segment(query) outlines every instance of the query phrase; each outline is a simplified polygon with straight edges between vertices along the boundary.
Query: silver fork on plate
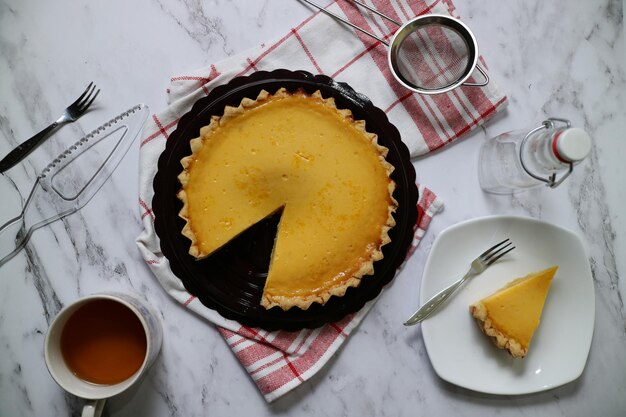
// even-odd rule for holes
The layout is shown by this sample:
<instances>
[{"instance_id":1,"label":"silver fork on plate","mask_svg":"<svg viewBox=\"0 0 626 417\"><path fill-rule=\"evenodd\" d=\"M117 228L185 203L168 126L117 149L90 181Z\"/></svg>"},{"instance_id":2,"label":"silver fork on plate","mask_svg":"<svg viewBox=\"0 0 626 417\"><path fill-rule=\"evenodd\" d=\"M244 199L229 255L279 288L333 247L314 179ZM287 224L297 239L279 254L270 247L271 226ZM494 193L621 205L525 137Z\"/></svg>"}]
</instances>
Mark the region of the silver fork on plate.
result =
<instances>
[{"instance_id":1,"label":"silver fork on plate","mask_svg":"<svg viewBox=\"0 0 626 417\"><path fill-rule=\"evenodd\" d=\"M4 172L17 164L29 154L47 138L54 129L65 124L75 121L84 114L93 102L101 90L95 91L96 87L92 81L78 99L66 108L62 116L53 123L29 139L18 146L6 155L0 162L0 173Z\"/></svg>"},{"instance_id":2,"label":"silver fork on plate","mask_svg":"<svg viewBox=\"0 0 626 417\"><path fill-rule=\"evenodd\" d=\"M489 266L506 254L515 249L511 242L508 238L488 249L471 262L470 270L460 279L438 293L430 299L411 316L403 325L408 326L419 323L428 317L462 285L468 279L483 272Z\"/></svg>"}]
</instances>

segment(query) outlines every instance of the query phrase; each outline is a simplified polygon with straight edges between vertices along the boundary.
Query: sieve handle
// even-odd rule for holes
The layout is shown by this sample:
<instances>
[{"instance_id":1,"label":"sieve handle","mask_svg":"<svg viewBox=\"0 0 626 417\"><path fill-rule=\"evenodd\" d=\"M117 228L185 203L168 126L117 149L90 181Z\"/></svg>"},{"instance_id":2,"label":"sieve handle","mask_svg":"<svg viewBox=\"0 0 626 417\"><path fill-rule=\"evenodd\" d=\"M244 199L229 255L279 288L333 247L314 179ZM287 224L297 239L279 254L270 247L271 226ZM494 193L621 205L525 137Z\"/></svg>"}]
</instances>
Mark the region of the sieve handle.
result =
<instances>
[{"instance_id":1,"label":"sieve handle","mask_svg":"<svg viewBox=\"0 0 626 417\"><path fill-rule=\"evenodd\" d=\"M372 7L366 4L356 0L351 0L351 2L370 11L375 14L393 23L399 27L403 25L401 23L382 13L378 11Z\"/></svg>"},{"instance_id":2,"label":"sieve handle","mask_svg":"<svg viewBox=\"0 0 626 417\"><path fill-rule=\"evenodd\" d=\"M372 38L377 40L387 46L389 46L389 42L388 42L372 33L352 23L336 14L329 11L317 4L312 1L308 0L301 0L316 8L321 12L352 27L353 28ZM392 20L396 24L398 23ZM360 2L356 4L361 4Z\"/></svg>"},{"instance_id":3,"label":"sieve handle","mask_svg":"<svg viewBox=\"0 0 626 417\"><path fill-rule=\"evenodd\" d=\"M480 87L487 85L489 82L489 77L485 71L478 65L477 64L476 68L482 75L484 77L484 81L480 83L472 83L466 82L461 85L465 86Z\"/></svg>"}]
</instances>

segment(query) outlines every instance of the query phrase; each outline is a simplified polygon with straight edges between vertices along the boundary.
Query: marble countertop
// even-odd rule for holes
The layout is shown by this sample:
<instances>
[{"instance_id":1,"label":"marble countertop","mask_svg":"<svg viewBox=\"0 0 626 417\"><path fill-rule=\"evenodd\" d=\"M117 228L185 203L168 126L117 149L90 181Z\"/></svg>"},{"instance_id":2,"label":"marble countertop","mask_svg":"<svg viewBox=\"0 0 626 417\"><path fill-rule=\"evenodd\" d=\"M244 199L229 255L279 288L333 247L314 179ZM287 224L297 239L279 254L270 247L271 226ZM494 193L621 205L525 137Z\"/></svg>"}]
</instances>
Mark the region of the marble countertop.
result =
<instances>
[{"instance_id":1,"label":"marble countertop","mask_svg":"<svg viewBox=\"0 0 626 417\"><path fill-rule=\"evenodd\" d=\"M626 198L626 175L623 159L626 154L626 65L622 2L614 0L499 1L456 0L457 11L474 31L493 77L511 100L507 111L447 149L414 161L419 181L434 190L446 203L445 210L435 217L418 250L341 350L316 376L282 398L268 405L215 329L180 306L163 291L140 256L134 241L142 229L137 205L138 147L132 147L116 172L95 198L81 211L38 231L22 253L0 268L0 417L78 415L83 401L64 394L48 374L43 357L43 343L49 324L62 306L90 293L113 290L140 293L159 310L164 320L164 344L157 362L139 388L110 400L104 413L113 416L286 415L459 415L476 416L573 415L623 416L626 410L626 282L626 217L622 214ZM38 172L71 143L112 116L142 101L156 113L166 106L164 91L170 78L281 36L313 12L297 0L258 1L184 0L81 2L34 2L0 0L0 156L56 119L66 105L93 79L102 90L94 110L75 123L62 129L18 166L2 175L1 181L13 181L20 193L0 198L3 214L26 196ZM417 306L422 272L434 238L447 227L461 221L490 214L516 214L542 219L573 230L586 241L596 289L595 332L586 368L581 377L564 386L541 393L521 396L489 396L457 387L438 379L430 363L418 327L406 328L401 324ZM564 116L590 132L595 144L591 155L560 188L535 190L514 196L491 196L480 191L477 176L477 152L483 139L508 130L536 125L549 116Z\"/></svg>"}]
</instances>

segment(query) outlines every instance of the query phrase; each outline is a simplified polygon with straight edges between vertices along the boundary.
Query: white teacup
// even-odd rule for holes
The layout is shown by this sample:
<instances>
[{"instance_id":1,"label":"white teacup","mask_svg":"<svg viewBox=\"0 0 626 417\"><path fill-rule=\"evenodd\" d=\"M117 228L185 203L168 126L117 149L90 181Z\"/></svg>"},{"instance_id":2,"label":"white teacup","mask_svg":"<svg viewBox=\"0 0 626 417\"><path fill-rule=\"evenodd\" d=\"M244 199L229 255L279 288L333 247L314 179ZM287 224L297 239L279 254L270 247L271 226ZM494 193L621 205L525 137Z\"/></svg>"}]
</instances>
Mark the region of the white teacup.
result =
<instances>
[{"instance_id":1,"label":"white teacup","mask_svg":"<svg viewBox=\"0 0 626 417\"><path fill-rule=\"evenodd\" d=\"M82 411L82 417L97 417L101 415L106 399L121 393L133 386L147 371L154 362L159 353L162 341L162 328L158 315L151 306L133 297L119 293L103 293L84 297L63 308L51 324L45 340L45 360L49 371L54 380L65 390L74 395L88 400ZM109 300L114 301L128 308L140 321L146 336L146 347L145 356L140 367L132 376L118 383L107 385L96 384L84 380L75 375L65 362L61 348L61 336L68 319L81 307L96 300Z\"/></svg>"}]
</instances>

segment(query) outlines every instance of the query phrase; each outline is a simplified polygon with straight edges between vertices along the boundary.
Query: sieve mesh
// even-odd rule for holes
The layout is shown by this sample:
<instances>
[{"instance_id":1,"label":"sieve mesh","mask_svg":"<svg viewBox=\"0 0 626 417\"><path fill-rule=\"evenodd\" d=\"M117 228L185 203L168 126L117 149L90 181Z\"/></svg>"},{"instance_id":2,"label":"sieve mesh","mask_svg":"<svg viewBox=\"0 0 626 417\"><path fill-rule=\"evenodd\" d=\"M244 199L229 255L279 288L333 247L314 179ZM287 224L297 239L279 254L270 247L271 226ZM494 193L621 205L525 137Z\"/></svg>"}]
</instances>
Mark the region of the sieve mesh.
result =
<instances>
[{"instance_id":1,"label":"sieve mesh","mask_svg":"<svg viewBox=\"0 0 626 417\"><path fill-rule=\"evenodd\" d=\"M471 70L472 60L469 53L469 46L465 38L454 28L436 23L418 26L401 40L397 52L397 70L405 81L420 89L429 90L439 90L455 84Z\"/></svg>"}]
</instances>

